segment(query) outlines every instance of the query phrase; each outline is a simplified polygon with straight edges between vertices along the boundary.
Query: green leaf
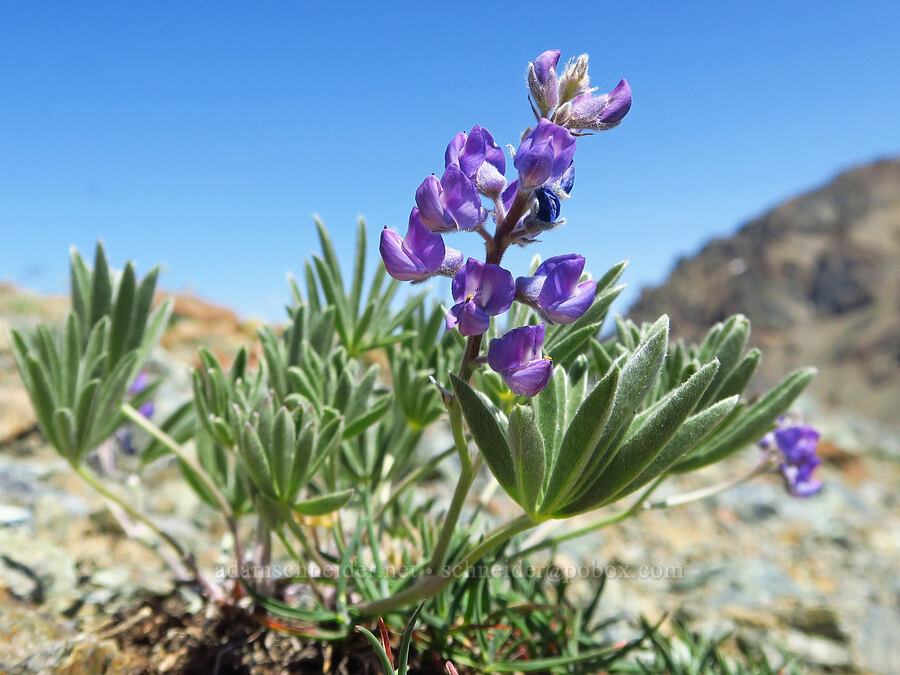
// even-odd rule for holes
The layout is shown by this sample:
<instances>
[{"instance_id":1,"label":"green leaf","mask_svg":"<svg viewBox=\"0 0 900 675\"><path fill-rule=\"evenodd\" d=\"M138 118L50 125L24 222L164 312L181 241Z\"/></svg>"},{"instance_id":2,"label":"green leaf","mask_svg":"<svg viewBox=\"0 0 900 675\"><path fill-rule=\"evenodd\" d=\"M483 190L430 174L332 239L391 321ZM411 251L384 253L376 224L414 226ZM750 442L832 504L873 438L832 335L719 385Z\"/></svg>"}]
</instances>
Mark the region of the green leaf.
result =
<instances>
[{"instance_id":1,"label":"green leaf","mask_svg":"<svg viewBox=\"0 0 900 675\"><path fill-rule=\"evenodd\" d=\"M751 406L722 434L717 434L703 443L674 467L673 472L680 473L695 470L719 461L734 452L757 441L773 427L778 417L786 411L816 374L815 368L806 368L795 371L789 375L777 386Z\"/></svg>"},{"instance_id":2,"label":"green leaf","mask_svg":"<svg viewBox=\"0 0 900 675\"><path fill-rule=\"evenodd\" d=\"M296 438L293 418L285 407L281 407L275 417L270 457L270 464L279 496L283 499L287 495L290 485L290 471L293 466Z\"/></svg>"},{"instance_id":3,"label":"green leaf","mask_svg":"<svg viewBox=\"0 0 900 675\"><path fill-rule=\"evenodd\" d=\"M535 417L535 422L541 434L545 451L545 470L548 475L554 458L557 445L561 440L565 422L564 415L560 415L560 408L564 409L566 400L565 390L566 372L562 367L555 367L550 381L543 391L532 399Z\"/></svg>"},{"instance_id":4,"label":"green leaf","mask_svg":"<svg viewBox=\"0 0 900 675\"><path fill-rule=\"evenodd\" d=\"M614 403L600 437L593 447L591 458L584 470L579 472L574 477L574 483L568 491L568 497L573 498L582 493L585 486L593 482L605 469L613 458L619 442L627 430L644 397L656 380L666 355L668 340L668 317L664 316L648 329L646 338L631 355L622 367Z\"/></svg>"},{"instance_id":5,"label":"green leaf","mask_svg":"<svg viewBox=\"0 0 900 675\"><path fill-rule=\"evenodd\" d=\"M717 400L716 396L722 386L739 362L749 336L750 328L750 322L742 315L735 315L729 319L723 330L723 335L716 353L716 357L719 361L721 366L717 376L708 389L698 405L698 410L710 403Z\"/></svg>"},{"instance_id":6,"label":"green leaf","mask_svg":"<svg viewBox=\"0 0 900 675\"><path fill-rule=\"evenodd\" d=\"M132 327L127 340L126 352L137 348L141 345L149 315L151 311L155 292L156 284L159 273L159 267L154 267L143 279L138 287L135 297L132 320Z\"/></svg>"},{"instance_id":7,"label":"green leaf","mask_svg":"<svg viewBox=\"0 0 900 675\"><path fill-rule=\"evenodd\" d=\"M131 263L127 263L122 274L118 287L115 303L112 312L109 341L109 359L106 365L108 371L118 360L125 349L132 325L132 316L134 308L135 292L135 278L134 269Z\"/></svg>"},{"instance_id":8,"label":"green leaf","mask_svg":"<svg viewBox=\"0 0 900 675\"><path fill-rule=\"evenodd\" d=\"M79 439L78 450L78 458L88 451L92 449L86 445L90 439L94 422L91 415L95 412L100 385L100 380L96 378L87 382L78 395L78 399L75 407L74 418Z\"/></svg>"},{"instance_id":9,"label":"green leaf","mask_svg":"<svg viewBox=\"0 0 900 675\"><path fill-rule=\"evenodd\" d=\"M671 468L673 464L679 460L719 426L737 406L738 396L730 396L689 417L653 461L634 479L612 497L607 503L617 501L632 493Z\"/></svg>"},{"instance_id":10,"label":"green leaf","mask_svg":"<svg viewBox=\"0 0 900 675\"><path fill-rule=\"evenodd\" d=\"M354 493L354 489L347 489L342 491L326 494L309 499L297 502L292 507L294 510L303 515L310 516L322 516L333 512L343 507L352 497Z\"/></svg>"},{"instance_id":11,"label":"green leaf","mask_svg":"<svg viewBox=\"0 0 900 675\"><path fill-rule=\"evenodd\" d=\"M552 470L541 508L541 512L546 512L555 507L565 496L589 462L595 447L603 435L605 426L613 407L619 385L620 371L615 366L605 377L600 380L578 409L565 432L556 461Z\"/></svg>"},{"instance_id":12,"label":"green leaf","mask_svg":"<svg viewBox=\"0 0 900 675\"><path fill-rule=\"evenodd\" d=\"M36 358L29 353L25 357L31 385L29 392L38 421L49 442L59 451L63 453L63 447L56 437L53 422L53 414L57 404L54 397L46 370Z\"/></svg>"},{"instance_id":13,"label":"green leaf","mask_svg":"<svg viewBox=\"0 0 900 675\"><path fill-rule=\"evenodd\" d=\"M197 421L194 403L188 400L166 417L160 425L160 429L180 444L186 443L194 435L195 425ZM150 443L141 454L140 459L142 464L147 464L172 452L167 446L153 438Z\"/></svg>"},{"instance_id":14,"label":"green leaf","mask_svg":"<svg viewBox=\"0 0 900 675\"><path fill-rule=\"evenodd\" d=\"M81 357L82 341L79 322L74 312L68 311L63 338L63 355L62 362L65 393L63 399L67 403L75 404L75 400L79 387L79 374Z\"/></svg>"},{"instance_id":15,"label":"green leaf","mask_svg":"<svg viewBox=\"0 0 900 675\"><path fill-rule=\"evenodd\" d=\"M535 422L534 410L528 406L515 405L509 417L509 446L516 474L517 491L521 498L521 504L528 514L532 514L536 511L544 478L545 464L545 451L541 434Z\"/></svg>"},{"instance_id":16,"label":"green leaf","mask_svg":"<svg viewBox=\"0 0 900 675\"><path fill-rule=\"evenodd\" d=\"M597 323L588 325L576 330L570 331L566 331L561 338L554 344L547 348L547 352L553 362L568 368L573 359L580 354L584 347L593 336L598 332L602 325L602 321Z\"/></svg>"},{"instance_id":17,"label":"green leaf","mask_svg":"<svg viewBox=\"0 0 900 675\"><path fill-rule=\"evenodd\" d=\"M597 289L605 289L611 286L618 281L628 264L627 260L621 261L612 267L597 281Z\"/></svg>"},{"instance_id":18,"label":"green leaf","mask_svg":"<svg viewBox=\"0 0 900 675\"><path fill-rule=\"evenodd\" d=\"M293 459L293 464L290 470L291 481L287 492L286 497L291 499L296 495L307 476L307 470L313 455L315 439L315 423L312 421L308 421L303 426L297 437Z\"/></svg>"},{"instance_id":19,"label":"green leaf","mask_svg":"<svg viewBox=\"0 0 900 675\"><path fill-rule=\"evenodd\" d=\"M79 379L83 382L101 374L100 371L102 362L106 359L105 345L108 328L110 323L108 317L104 317L101 321L93 325L87 338L87 342L84 353L81 360Z\"/></svg>"},{"instance_id":20,"label":"green leaf","mask_svg":"<svg viewBox=\"0 0 900 675\"><path fill-rule=\"evenodd\" d=\"M58 408L54 411L52 420L54 425L55 435L61 446L60 450L66 457L73 458L77 457L78 451L78 446L77 431L73 414L71 409L65 407Z\"/></svg>"},{"instance_id":21,"label":"green leaf","mask_svg":"<svg viewBox=\"0 0 900 675\"><path fill-rule=\"evenodd\" d=\"M755 373L761 360L762 355L759 349L754 348L748 352L741 362L734 369L723 382L720 389L717 393L717 399L721 399L736 395L742 394Z\"/></svg>"},{"instance_id":22,"label":"green leaf","mask_svg":"<svg viewBox=\"0 0 900 675\"><path fill-rule=\"evenodd\" d=\"M91 292L91 320L90 325L94 325L110 312L112 287L110 273L103 245L98 241L96 249Z\"/></svg>"},{"instance_id":23,"label":"green leaf","mask_svg":"<svg viewBox=\"0 0 900 675\"><path fill-rule=\"evenodd\" d=\"M377 422L391 407L393 403L393 397L389 395L385 395L372 404L368 412L356 418L349 421L344 430L343 435L343 439L349 439L359 435L373 424Z\"/></svg>"},{"instance_id":24,"label":"green leaf","mask_svg":"<svg viewBox=\"0 0 900 675\"><path fill-rule=\"evenodd\" d=\"M519 501L516 476L507 440L495 414L489 409L485 401L465 382L451 372L450 378L453 389L472 436L482 453L491 471L502 487L515 501Z\"/></svg>"},{"instance_id":25,"label":"green leaf","mask_svg":"<svg viewBox=\"0 0 900 675\"><path fill-rule=\"evenodd\" d=\"M238 445L240 455L251 479L259 491L271 498L275 498L274 491L266 458L266 453L258 435L251 425L248 423L244 425L241 441Z\"/></svg>"},{"instance_id":26,"label":"green leaf","mask_svg":"<svg viewBox=\"0 0 900 675\"><path fill-rule=\"evenodd\" d=\"M91 294L91 274L77 249L73 245L70 249L70 278L72 302L72 307L80 321L83 335L89 331L91 326L90 320L91 316L90 302Z\"/></svg>"},{"instance_id":27,"label":"green leaf","mask_svg":"<svg viewBox=\"0 0 900 675\"><path fill-rule=\"evenodd\" d=\"M364 220L359 218L357 228L357 235L356 252L352 285L350 299L350 308L354 315L358 314L365 274L365 258L367 250L366 237L366 226Z\"/></svg>"},{"instance_id":28,"label":"green leaf","mask_svg":"<svg viewBox=\"0 0 900 675\"><path fill-rule=\"evenodd\" d=\"M416 624L426 602L424 599L417 607L408 621L401 637L398 655L398 662L397 675L407 675L408 660L411 641Z\"/></svg>"},{"instance_id":29,"label":"green leaf","mask_svg":"<svg viewBox=\"0 0 900 675\"><path fill-rule=\"evenodd\" d=\"M383 671L384 675L396 675L390 659L381 642L373 633L361 625L357 625L356 630L365 636L376 653Z\"/></svg>"},{"instance_id":30,"label":"green leaf","mask_svg":"<svg viewBox=\"0 0 900 675\"><path fill-rule=\"evenodd\" d=\"M719 366L718 361L711 361L685 383L670 393L656 409L625 441L615 452L611 461L603 471L580 491L580 496L571 501L561 513L567 516L590 510L603 502L610 496L623 489L633 480L657 457L690 414L716 374Z\"/></svg>"},{"instance_id":31,"label":"green leaf","mask_svg":"<svg viewBox=\"0 0 900 675\"><path fill-rule=\"evenodd\" d=\"M64 383L62 377L62 368L59 355L55 341L46 325L40 324L37 328L34 342L41 362L47 371L48 382L52 388L55 398L60 405L65 404L64 393Z\"/></svg>"}]
</instances>

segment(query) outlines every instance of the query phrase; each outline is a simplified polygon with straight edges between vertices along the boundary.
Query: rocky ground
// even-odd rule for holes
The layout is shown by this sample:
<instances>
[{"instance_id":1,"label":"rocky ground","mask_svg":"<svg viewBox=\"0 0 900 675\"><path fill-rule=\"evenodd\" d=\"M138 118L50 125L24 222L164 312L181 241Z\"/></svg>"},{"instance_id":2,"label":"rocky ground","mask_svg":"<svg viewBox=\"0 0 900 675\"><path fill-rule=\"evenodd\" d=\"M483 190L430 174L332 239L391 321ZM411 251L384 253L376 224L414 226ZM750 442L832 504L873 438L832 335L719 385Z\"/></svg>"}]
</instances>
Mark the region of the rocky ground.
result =
<instances>
[{"instance_id":1,"label":"rocky ground","mask_svg":"<svg viewBox=\"0 0 900 675\"><path fill-rule=\"evenodd\" d=\"M821 413L807 401L807 418L824 429L822 478L827 485L819 496L803 501L787 497L775 476L762 478L709 501L653 512L564 546L556 561L574 569L585 561L639 571L644 564L663 579L614 578L608 583L601 610L611 615L644 613L653 618L667 611L710 634L733 630L738 640L776 653L780 646L794 653L812 671L900 673L900 656L891 641L900 633L900 512L896 487L900 478L900 451L897 438L855 418L849 421ZM0 342L0 672L141 672L152 650L145 644L141 650L121 636L135 625L152 637L147 639L184 655L192 623L180 619L160 622L159 609L146 599L167 597L181 609L201 611L200 597L175 583L165 566L141 544L125 537L102 503L41 440L14 371L6 343ZM150 468L141 484L134 479L131 459L123 456L112 476L130 496L181 540L191 542L207 570L222 560L220 527L165 461ZM158 350L152 368L173 373L173 388L161 394L160 407L177 403L195 345L214 332L216 350L224 354L250 340L251 328L216 309L206 331L201 311L184 303L175 328L188 333L166 339L167 350ZM0 289L0 340L5 342L6 329L60 316L66 303L36 299L8 288ZM752 451L731 461L664 486L660 495L716 483L756 463ZM265 659L289 647L262 631L254 634L256 672L266 672ZM161 646L152 656L158 668L177 668L177 661L167 662Z\"/></svg>"}]
</instances>

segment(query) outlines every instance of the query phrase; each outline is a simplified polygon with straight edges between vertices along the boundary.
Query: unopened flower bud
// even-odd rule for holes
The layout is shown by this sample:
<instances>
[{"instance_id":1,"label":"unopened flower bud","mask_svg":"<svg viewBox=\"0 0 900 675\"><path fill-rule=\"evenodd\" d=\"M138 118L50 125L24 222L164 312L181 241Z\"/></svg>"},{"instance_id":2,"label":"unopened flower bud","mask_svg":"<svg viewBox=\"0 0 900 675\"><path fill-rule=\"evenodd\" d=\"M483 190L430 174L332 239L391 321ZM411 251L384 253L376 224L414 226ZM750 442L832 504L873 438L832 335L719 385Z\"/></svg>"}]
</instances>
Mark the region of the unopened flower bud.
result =
<instances>
[{"instance_id":1,"label":"unopened flower bud","mask_svg":"<svg viewBox=\"0 0 900 675\"><path fill-rule=\"evenodd\" d=\"M623 119L630 109L632 101L631 89L627 80L623 79L610 93L594 96L591 91L581 94L572 101L572 113L565 125L569 128L574 129L606 130L617 126Z\"/></svg>"},{"instance_id":2,"label":"unopened flower bud","mask_svg":"<svg viewBox=\"0 0 900 675\"><path fill-rule=\"evenodd\" d=\"M573 99L582 94L590 91L590 80L588 70L588 54L583 54L576 59L570 60L559 80L559 103L564 103Z\"/></svg>"},{"instance_id":3,"label":"unopened flower bud","mask_svg":"<svg viewBox=\"0 0 900 675\"><path fill-rule=\"evenodd\" d=\"M542 116L547 116L551 110L559 104L559 93L556 69L560 55L560 50L547 50L537 57L534 61L529 64L528 77L528 84L532 97Z\"/></svg>"}]
</instances>

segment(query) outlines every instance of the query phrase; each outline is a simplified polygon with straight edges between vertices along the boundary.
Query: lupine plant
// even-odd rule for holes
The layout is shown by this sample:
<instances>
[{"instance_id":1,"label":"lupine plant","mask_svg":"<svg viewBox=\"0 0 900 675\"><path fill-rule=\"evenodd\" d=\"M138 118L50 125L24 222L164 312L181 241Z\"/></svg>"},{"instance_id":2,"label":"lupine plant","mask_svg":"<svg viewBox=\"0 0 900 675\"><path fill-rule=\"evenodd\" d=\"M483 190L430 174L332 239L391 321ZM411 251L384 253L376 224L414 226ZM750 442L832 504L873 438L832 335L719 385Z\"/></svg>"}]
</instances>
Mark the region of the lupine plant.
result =
<instances>
[{"instance_id":1,"label":"lupine plant","mask_svg":"<svg viewBox=\"0 0 900 675\"><path fill-rule=\"evenodd\" d=\"M640 643L605 645L597 609L602 583L584 604L570 597L563 579L473 572L498 569L640 513L701 499L777 466L791 493L802 497L817 491L814 429L777 422L812 378L813 369L800 369L754 401L743 395L762 357L758 349L747 350L750 322L740 314L714 326L700 344L670 343L667 316L645 326L617 318L614 331L602 330L625 263L593 278L582 255L560 251L516 274L502 265L510 246L532 247L564 223L560 209L575 189L575 151L590 135L619 126L632 106L631 88L624 79L606 94L591 85L586 54L558 69L560 53L550 49L528 64L527 79L534 122L508 152L479 124L453 137L446 148L442 173L427 176L416 191L404 236L386 227L379 236L382 262L367 282L367 228L359 223L355 256L343 266L324 226L317 224L322 252L303 264L303 282L292 278L286 326L260 329L258 348L241 350L228 365L202 349L192 374L193 396L161 421L150 404L160 382L147 375L145 362L170 319L171 300L154 304L157 269L138 282L132 265L113 273L99 244L92 269L74 250L71 259L72 308L60 329L40 326L32 336L12 332L13 352L46 439L121 515L144 525L147 545L174 550L173 569L201 586L211 601L229 606L248 593L270 625L321 640L348 641L357 625L377 650L385 672L395 672L389 629L405 626L396 673L406 671L411 646L464 667L489 672L595 672ZM212 577L196 564L192 550L168 534L84 461L91 451L129 425L144 467L173 455L186 482L226 523L235 573ZM762 439L762 461L753 471L720 485L654 502L648 498L669 477L716 463ZM517 536L543 523L597 512L586 524L524 547ZM424 292L398 298L401 282L417 284L437 276L450 277L450 299L437 303ZM505 493L509 519L499 521L487 508L496 485ZM282 578L263 573L284 556L300 565ZM449 480L454 485L448 504L423 486ZM434 427L449 429L452 446L436 448ZM365 627L380 619L380 637ZM479 474L488 482L475 494Z\"/></svg>"}]
</instances>

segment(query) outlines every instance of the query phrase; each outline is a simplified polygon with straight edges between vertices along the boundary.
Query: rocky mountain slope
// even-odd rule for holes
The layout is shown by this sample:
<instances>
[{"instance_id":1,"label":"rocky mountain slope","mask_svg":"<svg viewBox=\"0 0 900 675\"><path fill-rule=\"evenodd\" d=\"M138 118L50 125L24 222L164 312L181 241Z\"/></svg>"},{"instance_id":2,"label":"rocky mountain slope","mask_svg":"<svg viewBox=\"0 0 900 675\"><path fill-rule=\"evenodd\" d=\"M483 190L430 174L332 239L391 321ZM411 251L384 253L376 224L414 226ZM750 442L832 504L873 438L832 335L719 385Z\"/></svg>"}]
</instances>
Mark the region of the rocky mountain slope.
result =
<instances>
[{"instance_id":1,"label":"rocky mountain slope","mask_svg":"<svg viewBox=\"0 0 900 675\"><path fill-rule=\"evenodd\" d=\"M696 255L679 260L666 283L644 291L629 313L635 320L650 320L667 311L675 335L696 340L709 325L737 311L746 314L753 324L752 342L764 350L759 379L768 385L794 367L815 364L821 371L810 390L822 406L882 422L891 429L900 430L900 262L900 157L864 165L841 174L825 186L795 198L741 227L735 235L711 241Z\"/></svg>"}]
</instances>

